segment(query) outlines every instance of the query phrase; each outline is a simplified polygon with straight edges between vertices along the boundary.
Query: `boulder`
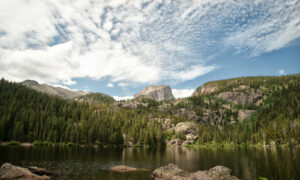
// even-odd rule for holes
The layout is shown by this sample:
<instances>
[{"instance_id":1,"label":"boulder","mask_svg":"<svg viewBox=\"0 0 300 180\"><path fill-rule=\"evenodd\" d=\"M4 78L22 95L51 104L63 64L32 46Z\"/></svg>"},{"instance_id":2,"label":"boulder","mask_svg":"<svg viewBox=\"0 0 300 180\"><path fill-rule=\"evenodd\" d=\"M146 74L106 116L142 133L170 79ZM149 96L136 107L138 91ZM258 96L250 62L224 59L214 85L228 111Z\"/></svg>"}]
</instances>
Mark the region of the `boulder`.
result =
<instances>
[{"instance_id":1,"label":"boulder","mask_svg":"<svg viewBox=\"0 0 300 180\"><path fill-rule=\"evenodd\" d=\"M1 167L0 172L0 180L48 180L51 178L48 176L44 176L46 175L41 176L33 173L29 170L28 169L16 166L14 166L8 163L4 163Z\"/></svg>"},{"instance_id":2,"label":"boulder","mask_svg":"<svg viewBox=\"0 0 300 180\"><path fill-rule=\"evenodd\" d=\"M181 169L177 166L173 164L169 164L169 165L158 168L153 171L152 176L155 180L238 180L238 178L234 176L231 175L231 170L225 167L221 166L217 166L207 171L208 170L202 171L197 171L193 173L190 173L186 171Z\"/></svg>"}]
</instances>

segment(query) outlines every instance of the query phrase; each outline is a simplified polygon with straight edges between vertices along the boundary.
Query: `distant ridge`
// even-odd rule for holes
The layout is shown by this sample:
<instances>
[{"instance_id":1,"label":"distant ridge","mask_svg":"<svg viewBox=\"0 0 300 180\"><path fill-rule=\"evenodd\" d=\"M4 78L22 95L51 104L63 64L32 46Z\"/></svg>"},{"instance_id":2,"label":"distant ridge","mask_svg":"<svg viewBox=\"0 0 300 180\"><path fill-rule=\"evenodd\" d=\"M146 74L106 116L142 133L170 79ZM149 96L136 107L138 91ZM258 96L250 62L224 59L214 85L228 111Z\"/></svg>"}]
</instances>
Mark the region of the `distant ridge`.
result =
<instances>
[{"instance_id":1,"label":"distant ridge","mask_svg":"<svg viewBox=\"0 0 300 180\"><path fill-rule=\"evenodd\" d=\"M26 80L21 83L22 84L28 87L36 90L37 91L60 97L66 99L72 99L76 97L85 95L90 93L91 92L77 91L73 91L59 87L54 87L47 84L40 84L36 81L32 80Z\"/></svg>"}]
</instances>

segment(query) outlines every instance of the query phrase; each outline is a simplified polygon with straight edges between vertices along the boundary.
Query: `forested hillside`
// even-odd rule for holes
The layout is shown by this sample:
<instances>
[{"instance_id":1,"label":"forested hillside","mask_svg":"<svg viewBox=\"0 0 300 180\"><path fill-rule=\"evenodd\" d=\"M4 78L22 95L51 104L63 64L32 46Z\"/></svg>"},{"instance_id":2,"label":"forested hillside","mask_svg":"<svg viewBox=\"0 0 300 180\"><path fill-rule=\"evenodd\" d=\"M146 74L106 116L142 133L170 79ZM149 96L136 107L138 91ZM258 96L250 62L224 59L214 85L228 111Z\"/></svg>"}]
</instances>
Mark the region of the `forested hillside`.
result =
<instances>
[{"instance_id":1,"label":"forested hillside","mask_svg":"<svg viewBox=\"0 0 300 180\"><path fill-rule=\"evenodd\" d=\"M79 144L119 145L123 143L122 133L127 134L135 134L136 142L143 142L150 145L157 145L163 142L164 137L159 124L147 122L147 112L141 111L120 109L116 111L107 104L90 105L87 103L81 103L74 101L70 101L38 92L19 84L8 82L2 79L0 85L0 139L3 141L15 140L24 142L25 141L33 142L34 140L47 141L55 143L60 142L73 142Z\"/></svg>"},{"instance_id":2,"label":"forested hillside","mask_svg":"<svg viewBox=\"0 0 300 180\"><path fill-rule=\"evenodd\" d=\"M6 141L15 140L25 142L32 142L36 140L54 143L63 142L72 142L76 144L95 145L160 145L168 144L173 145L226 145L249 144L277 144L298 145L300 141L300 75L277 77L255 77L239 78L209 82L198 88L190 98L179 99L159 102L149 99L130 100L125 102L114 102L109 100L102 104L81 102L66 100L38 92L20 84L9 82L3 79L0 82L0 141Z\"/></svg>"}]
</instances>

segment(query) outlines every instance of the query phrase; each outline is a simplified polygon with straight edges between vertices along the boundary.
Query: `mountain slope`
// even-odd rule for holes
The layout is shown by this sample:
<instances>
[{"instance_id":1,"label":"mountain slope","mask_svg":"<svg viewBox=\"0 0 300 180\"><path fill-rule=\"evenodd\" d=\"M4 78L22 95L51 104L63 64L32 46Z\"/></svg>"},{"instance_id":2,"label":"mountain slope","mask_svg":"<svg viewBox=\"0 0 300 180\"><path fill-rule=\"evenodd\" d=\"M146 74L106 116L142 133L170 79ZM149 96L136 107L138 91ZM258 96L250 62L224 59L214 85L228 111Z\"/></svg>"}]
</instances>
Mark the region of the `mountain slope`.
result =
<instances>
[{"instance_id":1,"label":"mountain slope","mask_svg":"<svg viewBox=\"0 0 300 180\"><path fill-rule=\"evenodd\" d=\"M73 91L59 87L55 87L45 84L40 84L37 82L33 80L27 80L20 83L39 92L42 92L51 95L59 97L64 99L73 100L80 102L86 102L95 104L100 103L112 103L115 101L111 96L101 93L94 93L82 91Z\"/></svg>"},{"instance_id":2,"label":"mountain slope","mask_svg":"<svg viewBox=\"0 0 300 180\"><path fill-rule=\"evenodd\" d=\"M55 87L45 84L39 84L38 82L31 80L25 80L27 81L23 81L22 84L28 87L36 90L40 92L47 93L47 94L57 96L66 99L72 99L76 97L81 96L88 94L89 94L89 92L77 91L73 91L59 87Z\"/></svg>"},{"instance_id":3,"label":"mountain slope","mask_svg":"<svg viewBox=\"0 0 300 180\"><path fill-rule=\"evenodd\" d=\"M115 99L110 96L107 95L102 93L91 93L81 96L75 97L74 100L80 102L87 102L92 104L103 103L111 103L115 102Z\"/></svg>"}]
</instances>

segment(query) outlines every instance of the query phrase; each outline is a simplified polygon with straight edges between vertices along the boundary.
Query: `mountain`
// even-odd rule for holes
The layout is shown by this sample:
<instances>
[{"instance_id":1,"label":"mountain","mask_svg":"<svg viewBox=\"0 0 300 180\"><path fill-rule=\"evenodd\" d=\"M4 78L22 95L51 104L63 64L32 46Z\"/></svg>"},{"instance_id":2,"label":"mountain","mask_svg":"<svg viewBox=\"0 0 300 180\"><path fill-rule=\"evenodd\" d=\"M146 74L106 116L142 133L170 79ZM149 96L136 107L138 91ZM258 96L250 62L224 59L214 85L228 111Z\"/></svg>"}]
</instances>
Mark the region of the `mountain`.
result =
<instances>
[{"instance_id":1,"label":"mountain","mask_svg":"<svg viewBox=\"0 0 300 180\"><path fill-rule=\"evenodd\" d=\"M86 95L90 93L91 92L77 91L73 91L59 87L55 87L45 84L40 84L37 82L33 80L26 80L21 83L22 84L28 87L36 90L37 91L60 97L66 99L72 99L76 97Z\"/></svg>"},{"instance_id":2,"label":"mountain","mask_svg":"<svg viewBox=\"0 0 300 180\"><path fill-rule=\"evenodd\" d=\"M175 99L172 93L172 91L169 85L159 85L157 86L149 86L144 89L138 93L134 95L135 100L136 99L141 98L146 98L153 99L159 101L167 100L171 100Z\"/></svg>"},{"instance_id":3,"label":"mountain","mask_svg":"<svg viewBox=\"0 0 300 180\"><path fill-rule=\"evenodd\" d=\"M24 142L45 141L56 143L63 143L72 142L78 145L82 144L103 146L120 144L129 146L136 145L160 146L165 144L178 146L193 145L221 146L250 145L284 145L295 146L300 145L300 74L285 76L270 76L244 77L208 82L199 87L191 97L178 99L155 101L153 97L158 99L159 93L155 91L154 95L146 89L141 95L142 99L133 99L129 101L112 103L102 102L108 98L99 94L94 96L89 94L74 100L67 100L36 91L22 84L9 82L2 79L0 83L0 141L6 141L15 140ZM33 81L28 81L28 85L35 86L39 84ZM102 103L93 104L93 100L101 99ZM92 103L79 103L90 99Z\"/></svg>"}]
</instances>

